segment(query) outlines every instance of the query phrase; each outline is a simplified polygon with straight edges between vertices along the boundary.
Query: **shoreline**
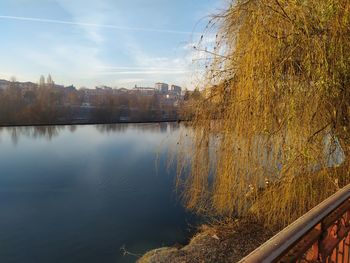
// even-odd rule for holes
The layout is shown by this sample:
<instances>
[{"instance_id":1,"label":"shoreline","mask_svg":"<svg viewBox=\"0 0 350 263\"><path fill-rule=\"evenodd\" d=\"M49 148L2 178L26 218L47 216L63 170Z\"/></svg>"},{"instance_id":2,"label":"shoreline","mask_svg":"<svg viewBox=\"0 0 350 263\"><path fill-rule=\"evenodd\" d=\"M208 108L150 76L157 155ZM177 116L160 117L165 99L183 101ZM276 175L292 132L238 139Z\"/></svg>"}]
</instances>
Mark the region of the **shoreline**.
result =
<instances>
[{"instance_id":1,"label":"shoreline","mask_svg":"<svg viewBox=\"0 0 350 263\"><path fill-rule=\"evenodd\" d=\"M154 249L147 252L135 262L140 263L175 263L179 262L186 263L214 263L218 262L223 263L228 263L237 262L245 256L265 242L274 235L274 231L265 228L264 225L258 222L246 220L237 220L233 222L216 225L202 225L196 233L190 238L189 243L180 248L175 246L169 247L163 247Z\"/></svg>"},{"instance_id":2,"label":"shoreline","mask_svg":"<svg viewBox=\"0 0 350 263\"><path fill-rule=\"evenodd\" d=\"M122 124L142 124L163 123L169 123L182 122L185 120L156 120L152 121L129 121L109 122L80 122L75 123L73 122L67 122L47 123L38 123L18 124L0 124L0 128L13 127L22 127L39 126L37 127L44 126L70 126L79 125L83 126L88 125L101 125Z\"/></svg>"}]
</instances>

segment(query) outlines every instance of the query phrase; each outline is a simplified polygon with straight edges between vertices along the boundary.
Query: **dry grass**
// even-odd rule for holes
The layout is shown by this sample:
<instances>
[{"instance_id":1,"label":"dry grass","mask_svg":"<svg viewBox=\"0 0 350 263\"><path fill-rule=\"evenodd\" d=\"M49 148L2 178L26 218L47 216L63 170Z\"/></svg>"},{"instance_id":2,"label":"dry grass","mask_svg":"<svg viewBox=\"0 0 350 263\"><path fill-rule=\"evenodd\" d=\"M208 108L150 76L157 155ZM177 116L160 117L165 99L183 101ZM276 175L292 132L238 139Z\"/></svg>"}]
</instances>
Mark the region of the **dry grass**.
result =
<instances>
[{"instance_id":1,"label":"dry grass","mask_svg":"<svg viewBox=\"0 0 350 263\"><path fill-rule=\"evenodd\" d=\"M181 248L163 248L151 251L144 255L137 263L142 263L146 262L151 263L202 263L214 263L237 262L256 248L272 236L274 232L265 229L263 225L255 222L239 221L224 222L225 224L206 226L202 226L197 235L192 238L189 244Z\"/></svg>"},{"instance_id":2,"label":"dry grass","mask_svg":"<svg viewBox=\"0 0 350 263\"><path fill-rule=\"evenodd\" d=\"M286 225L349 182L349 154L350 52L350 1L343 0L237 0L223 13L213 18L212 23L219 28L205 79L204 97L193 106L195 114L189 132L180 139L180 151L178 157L178 185L188 208L201 212L227 216L238 215L244 216L251 215L262 219L269 225ZM332 161L336 156L337 162Z\"/></svg>"}]
</instances>

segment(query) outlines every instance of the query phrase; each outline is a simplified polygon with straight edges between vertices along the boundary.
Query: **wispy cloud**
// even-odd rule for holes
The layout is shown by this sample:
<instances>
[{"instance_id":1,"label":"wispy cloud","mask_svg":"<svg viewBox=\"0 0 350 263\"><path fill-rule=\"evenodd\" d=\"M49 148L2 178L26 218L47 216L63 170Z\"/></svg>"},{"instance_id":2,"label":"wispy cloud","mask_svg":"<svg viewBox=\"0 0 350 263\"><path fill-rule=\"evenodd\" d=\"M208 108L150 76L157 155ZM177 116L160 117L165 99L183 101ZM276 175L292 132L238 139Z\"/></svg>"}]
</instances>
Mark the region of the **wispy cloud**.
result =
<instances>
[{"instance_id":1,"label":"wispy cloud","mask_svg":"<svg viewBox=\"0 0 350 263\"><path fill-rule=\"evenodd\" d=\"M162 67L142 67L134 66L136 67L122 66L103 66L98 69L105 70L140 70L138 71L146 70L150 70L167 71L178 71L184 69L181 67L174 67L165 69Z\"/></svg>"},{"instance_id":2,"label":"wispy cloud","mask_svg":"<svg viewBox=\"0 0 350 263\"><path fill-rule=\"evenodd\" d=\"M133 74L140 75L159 75L163 74L170 75L185 74L190 72L191 71L181 70L176 71L172 70L140 70L138 71L119 71L101 72L98 74L105 75L135 75Z\"/></svg>"},{"instance_id":3,"label":"wispy cloud","mask_svg":"<svg viewBox=\"0 0 350 263\"><path fill-rule=\"evenodd\" d=\"M195 32L186 31L182 31L167 29L150 28L134 27L119 26L110 24L100 24L92 23L80 22L61 20L41 18L31 17L14 16L0 15L0 19L14 20L21 21L26 21L44 23L62 24L67 25L87 27L104 28L116 30L131 31L155 32L159 33L180 34L184 34L188 35L193 34L199 34Z\"/></svg>"},{"instance_id":4,"label":"wispy cloud","mask_svg":"<svg viewBox=\"0 0 350 263\"><path fill-rule=\"evenodd\" d=\"M78 86L92 87L103 84L112 86L131 87L135 85L143 85L152 86L154 82L161 81L186 86L191 86L192 78L196 77L199 67L193 62L197 60L204 60L205 54L192 48L198 45L198 40L206 47L211 47L212 38L203 40L200 32L204 27L204 19L196 25L196 21L207 14L205 8L213 2L209 0L177 1L141 0L126 1L104 0L93 1L79 0L66 0L32 1L31 5L18 7L21 0L0 0L9 3L0 9L0 22L5 28L9 27L13 31L5 30L3 40L0 44L0 67L7 71L7 75L0 71L1 76L17 75L20 79L36 81L39 75L51 73L57 83L68 85L72 83ZM14 44L8 51L8 43ZM31 38L31 30L36 30Z\"/></svg>"}]
</instances>

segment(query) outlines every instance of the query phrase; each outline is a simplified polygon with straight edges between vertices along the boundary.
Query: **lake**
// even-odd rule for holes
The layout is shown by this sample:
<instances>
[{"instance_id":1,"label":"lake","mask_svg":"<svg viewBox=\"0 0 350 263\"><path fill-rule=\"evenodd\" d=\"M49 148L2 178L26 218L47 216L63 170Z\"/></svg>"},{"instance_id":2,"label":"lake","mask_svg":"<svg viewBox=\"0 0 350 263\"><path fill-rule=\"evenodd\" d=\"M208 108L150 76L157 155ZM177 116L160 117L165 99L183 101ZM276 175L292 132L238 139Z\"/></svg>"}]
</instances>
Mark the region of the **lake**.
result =
<instances>
[{"instance_id":1,"label":"lake","mask_svg":"<svg viewBox=\"0 0 350 263\"><path fill-rule=\"evenodd\" d=\"M142 254L149 249L186 242L190 236L195 218L184 210L175 193L174 184L175 168L167 165L168 150L176 141L180 127L175 123L159 123L157 124L132 124L64 126L19 127L0 128L0 262L5 263L106 262L134 262L137 258L131 254L123 255L123 247L128 251L135 254Z\"/></svg>"}]
</instances>

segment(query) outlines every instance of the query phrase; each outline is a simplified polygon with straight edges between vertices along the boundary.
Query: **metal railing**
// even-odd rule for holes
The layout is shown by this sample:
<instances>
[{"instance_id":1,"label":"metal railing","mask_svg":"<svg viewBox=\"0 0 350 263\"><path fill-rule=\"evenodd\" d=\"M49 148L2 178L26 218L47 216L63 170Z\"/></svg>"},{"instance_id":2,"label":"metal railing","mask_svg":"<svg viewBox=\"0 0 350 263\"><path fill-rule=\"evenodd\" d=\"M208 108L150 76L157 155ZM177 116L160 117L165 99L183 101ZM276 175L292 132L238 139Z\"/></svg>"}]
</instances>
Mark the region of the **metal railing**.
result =
<instances>
[{"instance_id":1,"label":"metal railing","mask_svg":"<svg viewBox=\"0 0 350 263\"><path fill-rule=\"evenodd\" d=\"M350 263L350 185L348 185L324 201L294 222L240 261L240 263L259 263L282 262L288 263L297 262L323 262L328 263L335 262Z\"/></svg>"}]
</instances>

